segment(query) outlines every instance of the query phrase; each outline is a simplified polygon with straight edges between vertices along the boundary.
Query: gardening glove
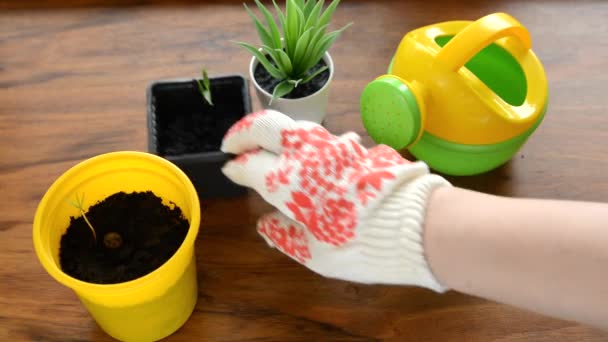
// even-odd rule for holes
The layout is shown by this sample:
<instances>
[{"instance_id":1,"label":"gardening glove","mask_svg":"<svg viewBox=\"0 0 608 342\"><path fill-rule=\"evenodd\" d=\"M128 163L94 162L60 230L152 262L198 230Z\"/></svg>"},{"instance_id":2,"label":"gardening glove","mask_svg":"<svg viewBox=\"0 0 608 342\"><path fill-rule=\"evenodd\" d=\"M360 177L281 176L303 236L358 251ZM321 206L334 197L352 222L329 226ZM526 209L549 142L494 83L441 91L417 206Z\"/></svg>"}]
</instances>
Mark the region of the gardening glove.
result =
<instances>
[{"instance_id":1,"label":"gardening glove","mask_svg":"<svg viewBox=\"0 0 608 342\"><path fill-rule=\"evenodd\" d=\"M430 174L425 162L409 162L388 146L380 145L368 150L359 143L359 135L348 133L339 137L333 135L320 125L305 121L295 121L283 114L272 110L266 110L245 116L229 130L223 140L222 151L238 155L223 167L223 173L235 183L252 188L279 211L263 216L258 222L257 228L268 244L321 275L355 282L412 285L425 287L440 292L447 290L433 275L425 258L423 243L423 232L426 203L431 192L439 186L451 186L444 178Z\"/></svg>"}]
</instances>

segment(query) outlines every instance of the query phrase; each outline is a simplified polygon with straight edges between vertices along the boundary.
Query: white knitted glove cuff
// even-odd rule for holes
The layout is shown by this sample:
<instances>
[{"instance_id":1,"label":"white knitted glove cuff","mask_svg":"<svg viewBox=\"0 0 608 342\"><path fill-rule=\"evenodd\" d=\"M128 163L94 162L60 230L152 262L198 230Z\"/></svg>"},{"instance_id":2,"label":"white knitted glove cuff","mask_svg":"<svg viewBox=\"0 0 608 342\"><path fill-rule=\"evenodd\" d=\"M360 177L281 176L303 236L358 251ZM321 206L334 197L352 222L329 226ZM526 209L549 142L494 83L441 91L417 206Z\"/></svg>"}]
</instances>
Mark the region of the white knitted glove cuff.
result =
<instances>
[{"instance_id":1,"label":"white knitted glove cuff","mask_svg":"<svg viewBox=\"0 0 608 342\"><path fill-rule=\"evenodd\" d=\"M369 267L371 282L390 284L400 284L422 286L442 293L448 289L440 284L433 274L427 262L424 251L423 231L428 200L432 191L441 186L451 186L449 182L440 176L432 174L426 174L412 181L402 185L391 194L384 199L374 212L370 214L365 227L360 233L361 254L366 256Z\"/></svg>"}]
</instances>

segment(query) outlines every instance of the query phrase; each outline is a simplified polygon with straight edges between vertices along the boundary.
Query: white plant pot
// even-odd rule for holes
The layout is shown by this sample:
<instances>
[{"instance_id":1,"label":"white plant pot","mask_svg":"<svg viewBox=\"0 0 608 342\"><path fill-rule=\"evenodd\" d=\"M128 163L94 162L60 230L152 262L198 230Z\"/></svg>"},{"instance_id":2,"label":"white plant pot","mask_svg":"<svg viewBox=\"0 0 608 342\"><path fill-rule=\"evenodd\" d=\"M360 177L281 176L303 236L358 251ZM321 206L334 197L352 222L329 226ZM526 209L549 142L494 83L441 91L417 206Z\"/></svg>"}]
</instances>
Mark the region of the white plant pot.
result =
<instances>
[{"instance_id":1,"label":"white plant pot","mask_svg":"<svg viewBox=\"0 0 608 342\"><path fill-rule=\"evenodd\" d=\"M333 78L334 70L334 66L330 54L326 52L323 59L329 68L329 78L322 88L313 94L306 97L294 99L277 98L270 103L273 95L263 89L256 81L254 75L255 68L259 62L254 56L251 60L249 70L249 75L251 80L255 87L257 96L260 101L263 108L268 109L273 109L289 116L295 120L303 120L310 121L321 124L325 118L329 94L329 88Z\"/></svg>"}]
</instances>

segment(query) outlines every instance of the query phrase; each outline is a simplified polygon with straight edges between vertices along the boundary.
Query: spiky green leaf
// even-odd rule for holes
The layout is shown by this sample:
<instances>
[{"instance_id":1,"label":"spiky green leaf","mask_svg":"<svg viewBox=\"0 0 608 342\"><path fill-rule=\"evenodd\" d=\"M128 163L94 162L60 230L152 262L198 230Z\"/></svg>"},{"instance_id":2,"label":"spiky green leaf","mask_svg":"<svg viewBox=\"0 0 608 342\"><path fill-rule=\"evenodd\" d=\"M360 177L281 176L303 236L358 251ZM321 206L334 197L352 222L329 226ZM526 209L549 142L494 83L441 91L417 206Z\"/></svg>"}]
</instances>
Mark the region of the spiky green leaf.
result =
<instances>
[{"instance_id":1,"label":"spiky green leaf","mask_svg":"<svg viewBox=\"0 0 608 342\"><path fill-rule=\"evenodd\" d=\"M296 8L296 12L298 20L296 21L298 22L297 27L297 33L296 33L298 37L302 35L304 31L304 27L306 22L306 19L303 12L301 8L297 7Z\"/></svg>"},{"instance_id":2,"label":"spiky green leaf","mask_svg":"<svg viewBox=\"0 0 608 342\"><path fill-rule=\"evenodd\" d=\"M294 2L297 6L299 8L304 8L305 4L305 0L294 0Z\"/></svg>"},{"instance_id":3,"label":"spiky green leaf","mask_svg":"<svg viewBox=\"0 0 608 342\"><path fill-rule=\"evenodd\" d=\"M266 31L266 29L259 20L253 13L245 3L244 7L246 11L250 17L253 22L259 37L262 42L262 44L268 45L272 45L273 43L273 39L271 35L267 29Z\"/></svg>"},{"instance_id":4,"label":"spiky green leaf","mask_svg":"<svg viewBox=\"0 0 608 342\"><path fill-rule=\"evenodd\" d=\"M295 88L294 84L286 80L284 80L276 86L273 92L272 97L270 104L272 104L272 103L275 99L280 98L288 94Z\"/></svg>"},{"instance_id":5,"label":"spiky green leaf","mask_svg":"<svg viewBox=\"0 0 608 342\"><path fill-rule=\"evenodd\" d=\"M268 29L268 33L272 43L263 43L269 46L274 49L282 47L281 38L279 30L274 18L270 12L259 0L255 0L256 4L264 16Z\"/></svg>"},{"instance_id":6,"label":"spiky green leaf","mask_svg":"<svg viewBox=\"0 0 608 342\"><path fill-rule=\"evenodd\" d=\"M322 27L313 27L309 44L306 50L306 58L299 63L298 69L302 72L306 72L315 65L319 61L320 57L315 53L315 49L320 41L323 37L323 32L327 26Z\"/></svg>"},{"instance_id":7,"label":"spiky green leaf","mask_svg":"<svg viewBox=\"0 0 608 342\"><path fill-rule=\"evenodd\" d=\"M326 35L320 40L317 43L317 44L311 53L311 59L316 60L317 62L322 58L325 53L337 38L340 34L336 32L333 32ZM311 67L315 65L313 63L313 65Z\"/></svg>"},{"instance_id":8,"label":"spiky green leaf","mask_svg":"<svg viewBox=\"0 0 608 342\"><path fill-rule=\"evenodd\" d=\"M287 77L287 75L276 67L272 65L265 55L257 49L251 45L246 43L240 42L235 42L239 45L246 49L250 53L255 56L258 60L269 73L273 77L278 79L282 79Z\"/></svg>"},{"instance_id":9,"label":"spiky green leaf","mask_svg":"<svg viewBox=\"0 0 608 342\"><path fill-rule=\"evenodd\" d=\"M310 48L314 48L319 41L324 36L324 32L327 27L327 25L320 27L314 26L312 31L311 33L310 44Z\"/></svg>"},{"instance_id":10,"label":"spiky green leaf","mask_svg":"<svg viewBox=\"0 0 608 342\"><path fill-rule=\"evenodd\" d=\"M297 5L294 0L286 0L286 25L284 29L284 37L285 41L286 51L288 55L293 55L297 41L298 37L298 29L299 27L297 9Z\"/></svg>"},{"instance_id":11,"label":"spiky green leaf","mask_svg":"<svg viewBox=\"0 0 608 342\"><path fill-rule=\"evenodd\" d=\"M316 4L311 10L309 13L305 14L307 19L304 28L304 30L306 30L317 25L319 17L319 14L323 6L324 2L324 0L319 0L321 1L316 1ZM310 3L315 3L315 1L310 0Z\"/></svg>"},{"instance_id":12,"label":"spiky green leaf","mask_svg":"<svg viewBox=\"0 0 608 342\"><path fill-rule=\"evenodd\" d=\"M317 76L323 72L328 69L328 66L325 66L312 73L306 77L300 82L303 84L309 82Z\"/></svg>"},{"instance_id":13,"label":"spiky green leaf","mask_svg":"<svg viewBox=\"0 0 608 342\"><path fill-rule=\"evenodd\" d=\"M306 53L309 46L310 39L312 28L311 28L304 32L298 41L295 50L293 54L293 63L297 69L294 70L294 74L297 75L306 71L306 69L301 68L304 63L307 56Z\"/></svg>"},{"instance_id":14,"label":"spiky green leaf","mask_svg":"<svg viewBox=\"0 0 608 342\"><path fill-rule=\"evenodd\" d=\"M329 33L322 37L316 44L312 49L310 53L311 58L308 60L308 64L306 66L306 70L312 68L322 58L326 51L330 48L333 43L345 29L349 27L353 23L349 23L340 29Z\"/></svg>"},{"instance_id":15,"label":"spiky green leaf","mask_svg":"<svg viewBox=\"0 0 608 342\"><path fill-rule=\"evenodd\" d=\"M333 0L323 13L320 18L317 25L321 26L328 25L340 1L341 0Z\"/></svg>"},{"instance_id":16,"label":"spiky green leaf","mask_svg":"<svg viewBox=\"0 0 608 342\"><path fill-rule=\"evenodd\" d=\"M273 49L267 46L263 46L262 48L266 55L270 57L280 71L284 74L288 76L292 73L292 65L290 61L288 55L285 61L284 55L280 53L281 49Z\"/></svg>"},{"instance_id":17,"label":"spiky green leaf","mask_svg":"<svg viewBox=\"0 0 608 342\"><path fill-rule=\"evenodd\" d=\"M274 51L281 61L282 65L284 66L284 70L286 74L290 75L293 71L293 65L291 61L289 56L281 49L275 49L275 51Z\"/></svg>"},{"instance_id":18,"label":"spiky green leaf","mask_svg":"<svg viewBox=\"0 0 608 342\"><path fill-rule=\"evenodd\" d=\"M310 18L309 17L313 9L318 2L315 0L307 0L303 8L303 11L306 18Z\"/></svg>"},{"instance_id":19,"label":"spiky green leaf","mask_svg":"<svg viewBox=\"0 0 608 342\"><path fill-rule=\"evenodd\" d=\"M283 30L285 29L286 21L285 16L282 11L278 4L277 4L275 0L273 0L273 4L281 25L281 29Z\"/></svg>"}]
</instances>

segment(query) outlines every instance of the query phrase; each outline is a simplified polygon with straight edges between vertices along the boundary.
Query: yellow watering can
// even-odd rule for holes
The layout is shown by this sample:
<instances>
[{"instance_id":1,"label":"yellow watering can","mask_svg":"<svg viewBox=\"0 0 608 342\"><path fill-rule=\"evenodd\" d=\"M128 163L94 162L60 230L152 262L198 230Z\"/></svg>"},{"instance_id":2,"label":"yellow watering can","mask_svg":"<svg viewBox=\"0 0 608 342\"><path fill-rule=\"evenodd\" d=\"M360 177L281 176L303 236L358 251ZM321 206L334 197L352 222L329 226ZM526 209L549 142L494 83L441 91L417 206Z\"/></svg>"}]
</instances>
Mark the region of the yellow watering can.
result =
<instances>
[{"instance_id":1,"label":"yellow watering can","mask_svg":"<svg viewBox=\"0 0 608 342\"><path fill-rule=\"evenodd\" d=\"M424 161L437 171L452 175L470 175L488 171L508 161L519 149L542 121L548 101L548 89L546 77L541 63L531 49L531 39L528 30L514 18L504 13L494 13L475 21L451 21L423 27L406 34L399 45L387 75L380 76L365 87L361 97L361 113L364 126L374 140L397 149L408 149L417 158Z\"/></svg>"}]
</instances>

